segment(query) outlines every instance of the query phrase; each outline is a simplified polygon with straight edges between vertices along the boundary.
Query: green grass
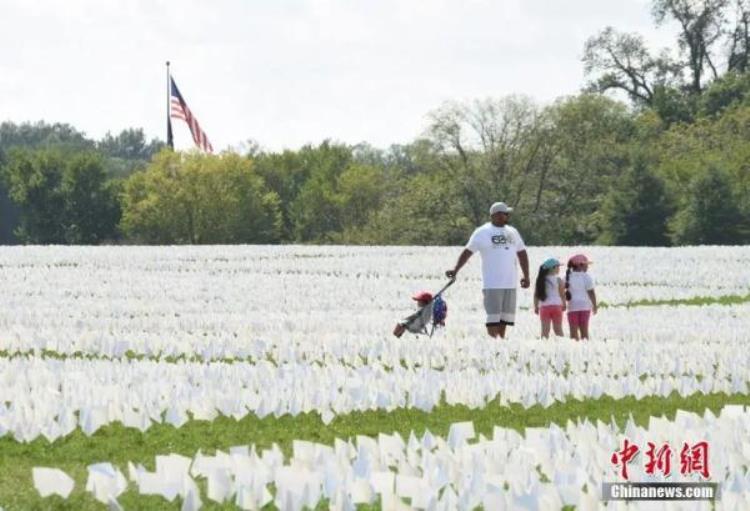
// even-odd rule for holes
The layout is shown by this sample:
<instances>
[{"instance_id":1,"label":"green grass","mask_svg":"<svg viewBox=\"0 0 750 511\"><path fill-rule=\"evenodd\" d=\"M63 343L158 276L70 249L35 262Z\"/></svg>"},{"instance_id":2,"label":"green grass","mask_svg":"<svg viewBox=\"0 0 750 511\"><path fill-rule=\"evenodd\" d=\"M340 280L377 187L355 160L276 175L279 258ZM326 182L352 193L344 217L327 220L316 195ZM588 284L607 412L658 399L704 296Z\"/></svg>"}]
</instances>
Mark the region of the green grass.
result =
<instances>
[{"instance_id":1,"label":"green grass","mask_svg":"<svg viewBox=\"0 0 750 511\"><path fill-rule=\"evenodd\" d=\"M154 455L176 453L192 457L199 448L205 453L238 445L254 444L260 449L277 443L286 455L290 455L292 442L296 439L331 444L336 437L344 439L360 435L398 432L406 438L411 430L420 436L426 428L438 435L446 435L451 422L473 421L477 432L490 436L495 425L522 430L526 427L544 427L554 422L564 427L567 421L585 417L609 422L613 417L621 428L631 413L637 424L646 425L649 417L665 415L671 420L678 409L702 413L707 408L717 413L725 404L750 405L750 395L696 394L684 399L674 392L670 397L625 398L617 400L607 397L587 401L570 400L545 409L538 405L528 409L518 405L507 407L492 403L482 409L472 410L464 406L441 405L429 413L411 409L400 409L392 412L376 411L353 413L338 417L328 426L323 425L317 414L259 419L252 415L238 421L223 416L213 421L191 421L179 429L163 424L153 426L144 434L117 424L104 427L89 438L79 431L51 444L42 438L24 445L6 437L0 439L0 505L7 510L78 509L104 509L90 494L84 492L87 465L98 462L112 462L125 472L128 461L144 464L150 470L154 470ZM67 501L55 496L42 500L33 487L31 471L34 466L59 467L76 480L76 488ZM170 504L160 497L139 496L132 484L130 489L117 500L127 509L179 509L179 499ZM204 497L205 509L223 509L218 506Z\"/></svg>"},{"instance_id":2,"label":"green grass","mask_svg":"<svg viewBox=\"0 0 750 511\"><path fill-rule=\"evenodd\" d=\"M121 356L108 356L95 353L89 353L80 351L76 351L71 353L63 353L51 350L44 349L40 350L32 349L33 350L19 351L0 350L0 358L26 358L37 357L42 359L47 358L59 360L107 360L150 361L172 363L179 363L183 362L194 363L214 362L225 363L246 362L251 364L255 364L261 360L266 361L276 365L276 361L269 357L261 359L255 358L250 356L246 357L215 357L206 359L199 355L193 354L189 355L185 354L175 355L149 355L128 350Z\"/></svg>"},{"instance_id":3,"label":"green grass","mask_svg":"<svg viewBox=\"0 0 750 511\"><path fill-rule=\"evenodd\" d=\"M664 305L675 306L684 305L688 306L721 305L733 305L746 303L750 302L750 294L745 295L727 295L711 297L702 296L680 299L668 299L656 300L646 299L638 300L622 304L616 304L610 305L603 302L599 305L604 308L609 307L622 307L657 306Z\"/></svg>"},{"instance_id":4,"label":"green grass","mask_svg":"<svg viewBox=\"0 0 750 511\"><path fill-rule=\"evenodd\" d=\"M693 306L716 305L734 305L746 303L750 303L750 294L745 295L700 296L680 299L663 299L659 300L647 299L635 300L630 302L611 304L601 300L598 304L599 308L605 309L608 308L625 308L655 306L667 305L670 306ZM530 310L530 307L519 307L520 310Z\"/></svg>"}]
</instances>

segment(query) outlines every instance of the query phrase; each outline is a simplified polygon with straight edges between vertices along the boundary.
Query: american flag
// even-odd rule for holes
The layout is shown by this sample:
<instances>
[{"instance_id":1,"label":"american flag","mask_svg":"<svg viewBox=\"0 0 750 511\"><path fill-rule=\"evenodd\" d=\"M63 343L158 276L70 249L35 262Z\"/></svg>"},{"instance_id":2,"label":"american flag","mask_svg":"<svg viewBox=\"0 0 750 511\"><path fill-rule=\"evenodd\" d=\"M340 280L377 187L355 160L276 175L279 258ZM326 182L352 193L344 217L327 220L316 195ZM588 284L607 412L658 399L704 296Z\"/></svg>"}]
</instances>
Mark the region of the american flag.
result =
<instances>
[{"instance_id":1,"label":"american flag","mask_svg":"<svg viewBox=\"0 0 750 511\"><path fill-rule=\"evenodd\" d=\"M197 120L193 115L179 91L173 78L170 77L171 85L170 117L174 118L181 119L187 123L192 135L195 144L204 151L208 153L213 153L213 148L206 135L201 128Z\"/></svg>"}]
</instances>

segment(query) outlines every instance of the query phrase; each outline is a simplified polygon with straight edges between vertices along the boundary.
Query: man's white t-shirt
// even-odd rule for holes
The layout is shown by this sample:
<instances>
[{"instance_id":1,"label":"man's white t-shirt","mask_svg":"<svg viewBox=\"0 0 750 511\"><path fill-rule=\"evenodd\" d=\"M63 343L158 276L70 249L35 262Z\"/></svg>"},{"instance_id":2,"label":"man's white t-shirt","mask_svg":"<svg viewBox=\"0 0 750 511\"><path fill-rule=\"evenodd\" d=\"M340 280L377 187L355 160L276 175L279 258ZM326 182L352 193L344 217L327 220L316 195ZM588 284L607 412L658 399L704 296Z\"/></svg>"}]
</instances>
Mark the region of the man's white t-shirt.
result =
<instances>
[{"instance_id":1,"label":"man's white t-shirt","mask_svg":"<svg viewBox=\"0 0 750 511\"><path fill-rule=\"evenodd\" d=\"M517 258L517 253L526 248L522 238L517 230L509 225L498 227L489 222L475 229L465 248L475 253L480 252L482 261L483 289L516 289L518 283Z\"/></svg>"},{"instance_id":2,"label":"man's white t-shirt","mask_svg":"<svg viewBox=\"0 0 750 511\"><path fill-rule=\"evenodd\" d=\"M594 283L593 279L588 273L580 271L571 271L568 281L568 290L571 296L568 308L570 312L591 310L593 306L587 291L594 289Z\"/></svg>"}]
</instances>

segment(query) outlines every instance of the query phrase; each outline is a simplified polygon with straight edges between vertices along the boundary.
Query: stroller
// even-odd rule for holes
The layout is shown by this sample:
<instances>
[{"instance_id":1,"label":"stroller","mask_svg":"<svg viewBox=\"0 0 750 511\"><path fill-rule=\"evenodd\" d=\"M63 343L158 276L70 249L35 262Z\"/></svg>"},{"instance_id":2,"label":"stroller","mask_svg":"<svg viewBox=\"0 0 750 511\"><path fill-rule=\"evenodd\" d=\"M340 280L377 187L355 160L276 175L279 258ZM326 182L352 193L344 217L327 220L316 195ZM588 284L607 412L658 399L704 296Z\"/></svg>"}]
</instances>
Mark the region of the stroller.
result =
<instances>
[{"instance_id":1,"label":"stroller","mask_svg":"<svg viewBox=\"0 0 750 511\"><path fill-rule=\"evenodd\" d=\"M418 293L412 297L418 303L419 307L417 311L400 321L394 329L393 333L396 337L400 337L406 330L417 335L423 334L431 338L437 328L444 326L447 315L447 303L443 300L442 295L446 289L454 283L456 279L451 279L447 284L436 293L434 295L425 291Z\"/></svg>"}]
</instances>

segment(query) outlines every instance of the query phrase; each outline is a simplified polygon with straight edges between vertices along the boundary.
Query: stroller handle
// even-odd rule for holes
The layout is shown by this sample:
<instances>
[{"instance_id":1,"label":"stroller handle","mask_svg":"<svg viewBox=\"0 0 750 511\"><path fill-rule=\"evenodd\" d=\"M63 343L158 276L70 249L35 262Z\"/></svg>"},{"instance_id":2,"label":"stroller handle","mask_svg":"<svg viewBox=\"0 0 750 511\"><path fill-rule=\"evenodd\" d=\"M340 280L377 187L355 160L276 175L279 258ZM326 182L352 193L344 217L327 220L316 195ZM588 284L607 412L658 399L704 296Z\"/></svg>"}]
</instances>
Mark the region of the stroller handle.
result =
<instances>
[{"instance_id":1,"label":"stroller handle","mask_svg":"<svg viewBox=\"0 0 750 511\"><path fill-rule=\"evenodd\" d=\"M455 276L454 278L450 279L446 285L441 288L438 292L433 295L433 300L439 296L456 281Z\"/></svg>"}]
</instances>

